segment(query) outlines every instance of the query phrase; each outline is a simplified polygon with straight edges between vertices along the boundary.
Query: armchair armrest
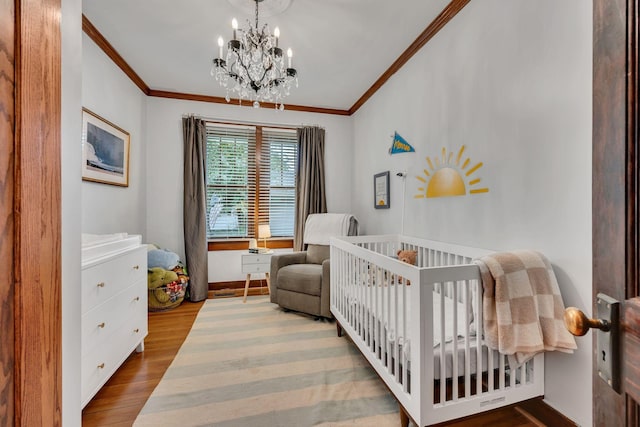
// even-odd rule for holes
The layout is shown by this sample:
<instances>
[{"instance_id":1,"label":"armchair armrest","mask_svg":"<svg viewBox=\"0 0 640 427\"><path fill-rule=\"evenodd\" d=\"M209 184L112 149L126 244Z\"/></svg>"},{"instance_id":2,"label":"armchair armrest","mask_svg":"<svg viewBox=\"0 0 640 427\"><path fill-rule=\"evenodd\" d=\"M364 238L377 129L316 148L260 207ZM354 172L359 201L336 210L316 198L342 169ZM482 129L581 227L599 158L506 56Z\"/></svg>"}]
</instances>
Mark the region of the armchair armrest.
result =
<instances>
[{"instance_id":1,"label":"armchair armrest","mask_svg":"<svg viewBox=\"0 0 640 427\"><path fill-rule=\"evenodd\" d=\"M306 251L301 251L299 252L287 253L276 255L272 255L270 269L270 282L271 286L270 293L270 301L273 303L277 303L277 280L278 270L283 267L294 264L302 264L306 262Z\"/></svg>"},{"instance_id":2,"label":"armchair armrest","mask_svg":"<svg viewBox=\"0 0 640 427\"><path fill-rule=\"evenodd\" d=\"M322 264L322 282L320 302L320 306L321 313L324 317L331 318L333 317L330 311L330 259L325 259Z\"/></svg>"}]
</instances>

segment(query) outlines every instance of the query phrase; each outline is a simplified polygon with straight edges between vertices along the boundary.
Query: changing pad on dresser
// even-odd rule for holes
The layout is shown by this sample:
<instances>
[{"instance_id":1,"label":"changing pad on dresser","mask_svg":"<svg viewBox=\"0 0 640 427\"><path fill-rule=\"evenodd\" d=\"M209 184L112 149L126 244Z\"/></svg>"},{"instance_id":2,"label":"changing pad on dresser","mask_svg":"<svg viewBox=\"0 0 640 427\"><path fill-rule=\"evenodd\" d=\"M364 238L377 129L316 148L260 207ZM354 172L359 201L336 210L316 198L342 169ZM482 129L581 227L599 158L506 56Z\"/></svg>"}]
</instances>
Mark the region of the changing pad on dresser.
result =
<instances>
[{"instance_id":1,"label":"changing pad on dresser","mask_svg":"<svg viewBox=\"0 0 640 427\"><path fill-rule=\"evenodd\" d=\"M87 264L104 257L109 256L140 246L142 241L142 235L130 235L126 233L104 234L102 235L82 233L82 250L81 257L83 266Z\"/></svg>"}]
</instances>

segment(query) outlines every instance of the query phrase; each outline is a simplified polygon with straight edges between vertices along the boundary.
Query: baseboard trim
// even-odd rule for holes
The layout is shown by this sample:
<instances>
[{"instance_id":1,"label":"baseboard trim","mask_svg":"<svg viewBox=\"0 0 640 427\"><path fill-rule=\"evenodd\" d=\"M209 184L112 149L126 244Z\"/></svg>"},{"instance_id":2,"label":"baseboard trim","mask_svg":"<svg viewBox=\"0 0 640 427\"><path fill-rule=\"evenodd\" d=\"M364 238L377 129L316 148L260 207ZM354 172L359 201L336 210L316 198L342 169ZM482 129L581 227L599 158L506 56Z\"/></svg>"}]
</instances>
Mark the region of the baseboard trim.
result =
<instances>
[{"instance_id":1,"label":"baseboard trim","mask_svg":"<svg viewBox=\"0 0 640 427\"><path fill-rule=\"evenodd\" d=\"M209 283L208 294L208 299L219 298L243 297L246 281L228 281L226 282L221 282ZM269 291L266 280L262 279L263 280L251 280L249 285L248 296L267 295Z\"/></svg>"},{"instance_id":2,"label":"baseboard trim","mask_svg":"<svg viewBox=\"0 0 640 427\"><path fill-rule=\"evenodd\" d=\"M209 291L213 291L227 289L237 289L239 288L244 289L245 287L246 281L224 281L222 282L209 282L208 287ZM266 279L262 278L264 279L250 280L250 288L266 286Z\"/></svg>"}]
</instances>

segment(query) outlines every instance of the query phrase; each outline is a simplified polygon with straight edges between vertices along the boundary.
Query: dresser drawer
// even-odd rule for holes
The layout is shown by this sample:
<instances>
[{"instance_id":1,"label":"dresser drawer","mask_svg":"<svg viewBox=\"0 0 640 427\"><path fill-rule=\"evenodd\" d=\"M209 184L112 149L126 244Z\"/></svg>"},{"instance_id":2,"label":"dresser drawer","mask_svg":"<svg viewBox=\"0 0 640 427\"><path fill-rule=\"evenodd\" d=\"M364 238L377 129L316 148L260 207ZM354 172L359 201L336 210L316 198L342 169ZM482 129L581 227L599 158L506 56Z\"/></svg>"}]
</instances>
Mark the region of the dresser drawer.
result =
<instances>
[{"instance_id":1,"label":"dresser drawer","mask_svg":"<svg viewBox=\"0 0 640 427\"><path fill-rule=\"evenodd\" d=\"M242 273L248 274L257 273L269 273L270 271L270 263L264 263L262 264L243 264L242 269Z\"/></svg>"},{"instance_id":2,"label":"dresser drawer","mask_svg":"<svg viewBox=\"0 0 640 427\"><path fill-rule=\"evenodd\" d=\"M82 317L81 327L82 331L81 335L82 339L82 355L86 354L96 347L104 344L106 338L112 335L114 331L120 329L123 324L131 322L136 316L140 317L138 313L142 313L146 319L147 309L147 284L146 280L140 280L86 313Z\"/></svg>"},{"instance_id":3,"label":"dresser drawer","mask_svg":"<svg viewBox=\"0 0 640 427\"><path fill-rule=\"evenodd\" d=\"M255 264L270 264L271 254L243 254L242 257L242 265Z\"/></svg>"},{"instance_id":4,"label":"dresser drawer","mask_svg":"<svg viewBox=\"0 0 640 427\"><path fill-rule=\"evenodd\" d=\"M143 279L146 280L147 274L146 265L147 267L147 254L145 246L140 247L123 253L109 260L93 265L82 270L81 303L83 313L88 311L115 295L132 284Z\"/></svg>"},{"instance_id":5,"label":"dresser drawer","mask_svg":"<svg viewBox=\"0 0 640 427\"><path fill-rule=\"evenodd\" d=\"M143 315L138 315L133 319L122 325L103 341L103 345L93 347L87 354L82 356L81 369L81 391L82 407L84 407L95 394L143 340L147 333L146 318L146 311Z\"/></svg>"}]
</instances>

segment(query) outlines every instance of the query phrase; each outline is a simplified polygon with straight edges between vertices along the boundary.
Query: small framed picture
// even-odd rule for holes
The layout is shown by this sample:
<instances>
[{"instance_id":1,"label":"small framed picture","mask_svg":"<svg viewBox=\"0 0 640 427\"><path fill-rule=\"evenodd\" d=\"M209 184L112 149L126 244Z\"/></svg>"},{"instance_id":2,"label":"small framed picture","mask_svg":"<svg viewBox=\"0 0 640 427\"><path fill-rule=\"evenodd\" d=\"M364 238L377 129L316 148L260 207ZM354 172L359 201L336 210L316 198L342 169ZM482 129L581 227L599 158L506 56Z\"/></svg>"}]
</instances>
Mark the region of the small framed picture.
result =
<instances>
[{"instance_id":1,"label":"small framed picture","mask_svg":"<svg viewBox=\"0 0 640 427\"><path fill-rule=\"evenodd\" d=\"M374 175L374 207L377 209L386 209L390 207L389 176L389 171L385 171Z\"/></svg>"},{"instance_id":2,"label":"small framed picture","mask_svg":"<svg viewBox=\"0 0 640 427\"><path fill-rule=\"evenodd\" d=\"M119 127L87 109L83 108L82 131L82 180L128 187L130 138L129 133Z\"/></svg>"}]
</instances>

